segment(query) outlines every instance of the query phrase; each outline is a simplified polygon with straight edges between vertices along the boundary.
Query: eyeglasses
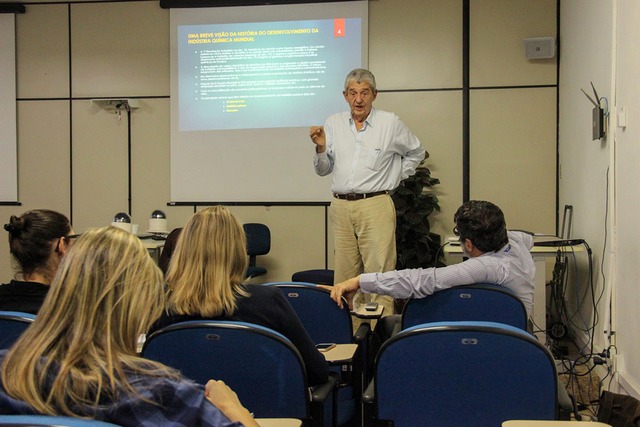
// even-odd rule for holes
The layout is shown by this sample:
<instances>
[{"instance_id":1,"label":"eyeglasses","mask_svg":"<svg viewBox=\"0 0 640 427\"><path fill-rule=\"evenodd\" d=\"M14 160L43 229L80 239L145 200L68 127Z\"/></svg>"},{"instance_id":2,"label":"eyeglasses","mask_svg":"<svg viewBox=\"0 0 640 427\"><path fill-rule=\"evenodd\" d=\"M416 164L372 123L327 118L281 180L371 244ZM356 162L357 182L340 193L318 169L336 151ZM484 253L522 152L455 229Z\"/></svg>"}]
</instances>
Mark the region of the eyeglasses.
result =
<instances>
[{"instance_id":1,"label":"eyeglasses","mask_svg":"<svg viewBox=\"0 0 640 427\"><path fill-rule=\"evenodd\" d=\"M453 229L453 231L454 235L458 237L460 242L462 243L464 240L464 239L460 234L458 229L456 225Z\"/></svg>"},{"instance_id":2,"label":"eyeglasses","mask_svg":"<svg viewBox=\"0 0 640 427\"><path fill-rule=\"evenodd\" d=\"M58 239L58 240L55 251L57 253L59 253L59 248L61 240L65 239L69 241L70 241L77 238L81 236L81 234L70 234L72 235L62 236Z\"/></svg>"}]
</instances>

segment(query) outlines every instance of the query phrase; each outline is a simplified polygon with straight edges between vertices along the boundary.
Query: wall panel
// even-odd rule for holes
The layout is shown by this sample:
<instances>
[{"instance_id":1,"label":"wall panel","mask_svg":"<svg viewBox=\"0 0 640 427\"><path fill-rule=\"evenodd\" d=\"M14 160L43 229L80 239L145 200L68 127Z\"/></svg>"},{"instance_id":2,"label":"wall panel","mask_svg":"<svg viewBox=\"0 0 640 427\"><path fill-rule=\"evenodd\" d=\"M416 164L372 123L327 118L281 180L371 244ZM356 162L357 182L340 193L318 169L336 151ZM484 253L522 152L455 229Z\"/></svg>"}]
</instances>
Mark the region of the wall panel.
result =
<instances>
[{"instance_id":1,"label":"wall panel","mask_svg":"<svg viewBox=\"0 0 640 427\"><path fill-rule=\"evenodd\" d=\"M424 164L432 171L432 176L440 179L440 184L432 189L440 201L441 211L431 215L430 222L433 231L444 236L452 234L453 224L453 214L462 201L462 91L436 91L434 92L417 92L381 93L376 101L378 108L395 112L419 138L430 156Z\"/></svg>"},{"instance_id":2,"label":"wall panel","mask_svg":"<svg viewBox=\"0 0 640 427\"><path fill-rule=\"evenodd\" d=\"M462 1L408 0L379 0L370 2L370 22L369 67L376 76L378 87L385 90L462 87Z\"/></svg>"},{"instance_id":3,"label":"wall panel","mask_svg":"<svg viewBox=\"0 0 640 427\"><path fill-rule=\"evenodd\" d=\"M169 92L169 11L160 8L157 2L142 1L144 2L86 3L72 5L72 37L73 97L144 96L167 96Z\"/></svg>"},{"instance_id":4,"label":"wall panel","mask_svg":"<svg viewBox=\"0 0 640 427\"><path fill-rule=\"evenodd\" d=\"M65 98L69 96L69 43L68 6L64 4L28 6L26 13L16 15L17 65L17 97L22 98Z\"/></svg>"},{"instance_id":5,"label":"wall panel","mask_svg":"<svg viewBox=\"0 0 640 427\"><path fill-rule=\"evenodd\" d=\"M523 39L535 37L556 37L556 0L541 0L537 1L521 0L470 0L470 83L472 87L479 86L543 85L556 84L556 58L540 60L527 60L524 55Z\"/></svg>"},{"instance_id":6,"label":"wall panel","mask_svg":"<svg viewBox=\"0 0 640 427\"><path fill-rule=\"evenodd\" d=\"M23 101L18 103L18 173L20 206L0 206L0 224L7 224L10 215L19 215L28 210L45 208L54 210L70 216L70 192L68 184L70 175L70 154L68 148L69 134L69 107L67 101ZM6 233L3 229L0 241L0 284L13 277Z\"/></svg>"},{"instance_id":7,"label":"wall panel","mask_svg":"<svg viewBox=\"0 0 640 427\"><path fill-rule=\"evenodd\" d=\"M169 177L170 165L169 134L169 99L145 99L140 101L140 108L132 111L131 148L132 175L131 179L132 193L132 218L134 222L139 224L141 232L148 228L148 221L152 212L157 209L164 211L167 216L168 226L174 228L184 223L185 219L193 213L193 207L170 207L166 205L170 200L170 188Z\"/></svg>"},{"instance_id":8,"label":"wall panel","mask_svg":"<svg viewBox=\"0 0 640 427\"><path fill-rule=\"evenodd\" d=\"M510 228L529 230L533 232L555 234L555 196L556 181L555 164L556 138L555 127L556 117L555 110L548 107L555 103L556 92L555 88L533 89L485 90L471 91L471 142L470 156L471 198L490 200L502 208Z\"/></svg>"},{"instance_id":9,"label":"wall panel","mask_svg":"<svg viewBox=\"0 0 640 427\"><path fill-rule=\"evenodd\" d=\"M89 100L73 101L73 127L72 131L73 143L73 194L74 226L80 231L90 227L105 226L110 224L115 214L119 212L128 212L127 130L127 119L124 113L119 120L117 115L100 108Z\"/></svg>"}]
</instances>

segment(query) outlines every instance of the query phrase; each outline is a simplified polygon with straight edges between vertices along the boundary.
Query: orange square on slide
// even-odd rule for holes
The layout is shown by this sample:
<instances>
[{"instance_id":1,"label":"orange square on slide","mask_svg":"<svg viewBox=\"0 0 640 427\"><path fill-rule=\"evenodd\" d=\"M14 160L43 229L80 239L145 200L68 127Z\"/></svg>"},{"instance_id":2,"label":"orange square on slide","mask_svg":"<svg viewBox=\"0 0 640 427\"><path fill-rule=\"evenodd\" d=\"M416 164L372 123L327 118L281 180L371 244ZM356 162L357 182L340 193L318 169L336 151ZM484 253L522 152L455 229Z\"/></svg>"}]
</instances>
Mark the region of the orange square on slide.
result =
<instances>
[{"instance_id":1,"label":"orange square on slide","mask_svg":"<svg viewBox=\"0 0 640 427\"><path fill-rule=\"evenodd\" d=\"M345 19L343 18L337 18L339 19L334 19L334 37L344 37L345 29Z\"/></svg>"}]
</instances>

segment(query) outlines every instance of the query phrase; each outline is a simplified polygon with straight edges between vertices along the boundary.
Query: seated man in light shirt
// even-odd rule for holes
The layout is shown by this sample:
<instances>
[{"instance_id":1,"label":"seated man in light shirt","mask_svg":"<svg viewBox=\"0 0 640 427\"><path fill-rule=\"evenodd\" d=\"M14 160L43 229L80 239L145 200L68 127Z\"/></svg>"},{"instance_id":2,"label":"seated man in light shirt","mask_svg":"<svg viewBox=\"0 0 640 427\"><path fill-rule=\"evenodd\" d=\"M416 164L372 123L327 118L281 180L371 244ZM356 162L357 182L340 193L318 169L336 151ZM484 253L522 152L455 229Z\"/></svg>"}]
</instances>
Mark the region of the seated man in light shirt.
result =
<instances>
[{"instance_id":1,"label":"seated man in light shirt","mask_svg":"<svg viewBox=\"0 0 640 427\"><path fill-rule=\"evenodd\" d=\"M387 295L401 299L426 297L437 291L457 286L479 283L489 283L505 287L521 299L527 311L527 315L531 314L533 304L535 264L529 250L533 245L533 237L529 234L507 230L503 212L491 202L472 200L459 207L454 216L455 227L454 231L459 237L462 250L467 260L460 263L438 268L410 269L391 271L384 273L373 273L363 274L330 287L332 299L340 306L343 295L351 306L355 293L359 289L366 293L373 293ZM388 335L400 320L400 314L381 320L381 336Z\"/></svg>"}]
</instances>

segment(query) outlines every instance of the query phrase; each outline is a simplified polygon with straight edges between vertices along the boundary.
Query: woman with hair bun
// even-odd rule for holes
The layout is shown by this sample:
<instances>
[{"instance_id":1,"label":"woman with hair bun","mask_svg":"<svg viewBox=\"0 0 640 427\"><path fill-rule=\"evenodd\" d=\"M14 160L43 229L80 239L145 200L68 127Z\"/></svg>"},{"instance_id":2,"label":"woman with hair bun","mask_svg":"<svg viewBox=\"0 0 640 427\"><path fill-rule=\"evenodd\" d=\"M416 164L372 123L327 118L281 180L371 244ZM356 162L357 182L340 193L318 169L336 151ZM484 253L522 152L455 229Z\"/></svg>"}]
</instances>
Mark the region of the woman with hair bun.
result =
<instances>
[{"instance_id":1,"label":"woman with hair bun","mask_svg":"<svg viewBox=\"0 0 640 427\"><path fill-rule=\"evenodd\" d=\"M0 286L0 310L25 312L35 314L39 311L62 257L68 249L75 236L68 218L62 214L51 210L39 209L28 211L19 216L11 216L4 228L8 233L9 246L16 275L9 283Z\"/></svg>"}]
</instances>

